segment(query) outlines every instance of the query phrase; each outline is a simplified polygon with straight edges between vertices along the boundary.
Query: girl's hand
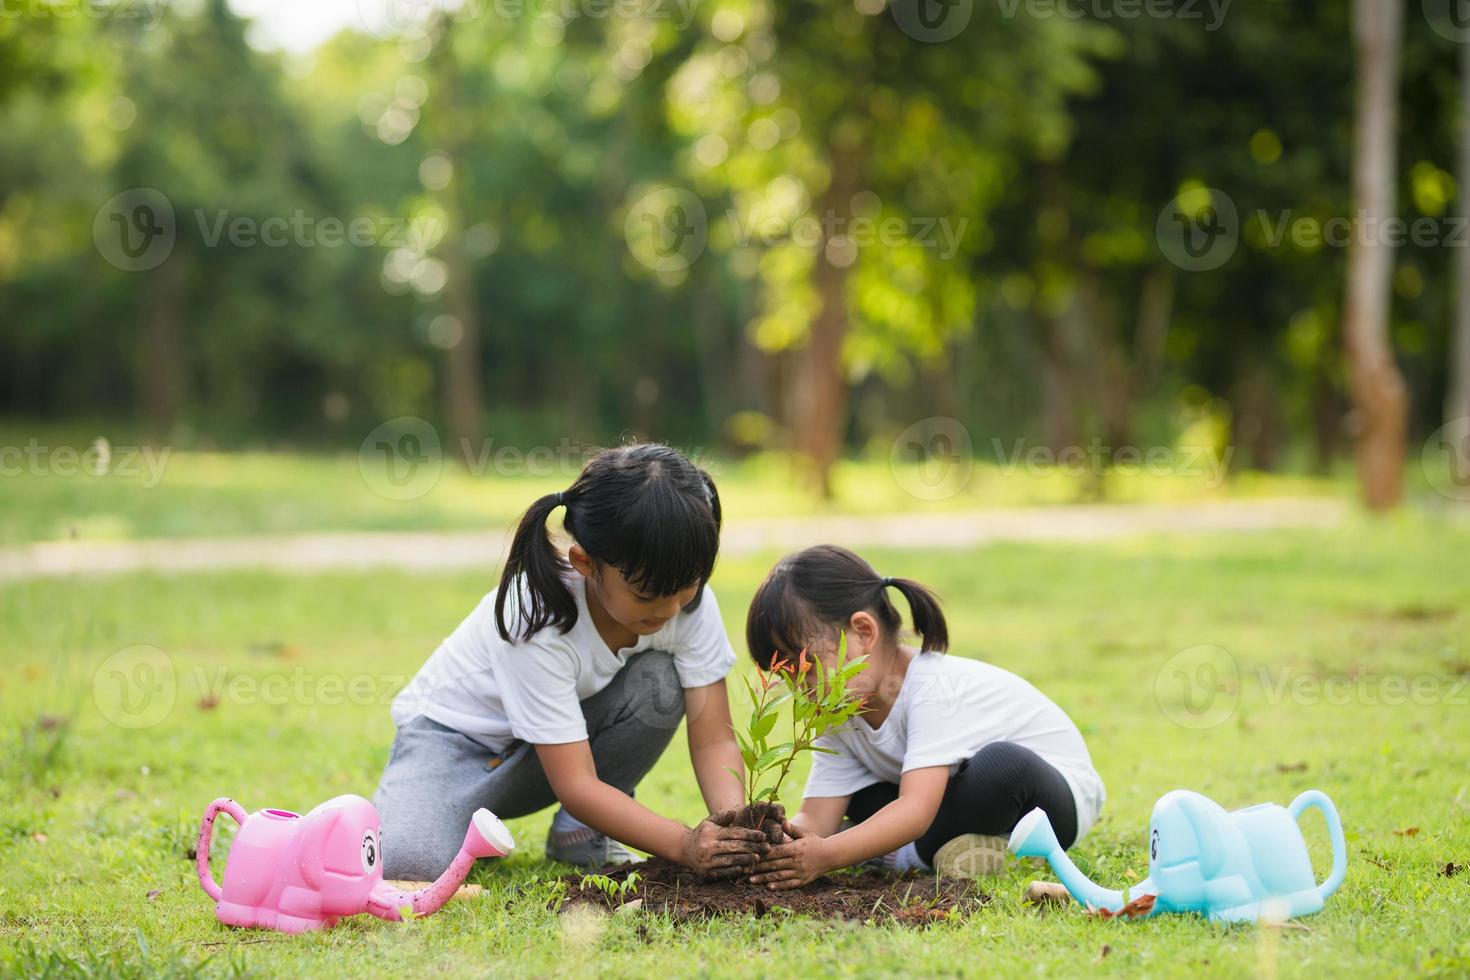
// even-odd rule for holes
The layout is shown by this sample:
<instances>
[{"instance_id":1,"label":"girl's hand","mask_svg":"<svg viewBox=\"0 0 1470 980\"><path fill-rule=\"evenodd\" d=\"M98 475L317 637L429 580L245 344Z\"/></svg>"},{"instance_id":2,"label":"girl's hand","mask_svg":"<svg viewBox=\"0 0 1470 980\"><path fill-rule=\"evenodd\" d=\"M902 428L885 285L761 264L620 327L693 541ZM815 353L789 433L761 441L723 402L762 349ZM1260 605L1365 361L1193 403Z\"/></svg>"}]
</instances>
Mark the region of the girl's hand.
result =
<instances>
[{"instance_id":1,"label":"girl's hand","mask_svg":"<svg viewBox=\"0 0 1470 980\"><path fill-rule=\"evenodd\" d=\"M770 847L764 834L756 830L729 826L734 816L733 810L706 818L688 832L680 863L707 877L716 878L728 878L737 877L747 872Z\"/></svg>"},{"instance_id":2,"label":"girl's hand","mask_svg":"<svg viewBox=\"0 0 1470 980\"><path fill-rule=\"evenodd\" d=\"M763 884L774 890L787 890L803 886L833 867L827 856L827 840L787 821L784 828L791 842L771 849L760 862L751 878L752 884Z\"/></svg>"}]
</instances>

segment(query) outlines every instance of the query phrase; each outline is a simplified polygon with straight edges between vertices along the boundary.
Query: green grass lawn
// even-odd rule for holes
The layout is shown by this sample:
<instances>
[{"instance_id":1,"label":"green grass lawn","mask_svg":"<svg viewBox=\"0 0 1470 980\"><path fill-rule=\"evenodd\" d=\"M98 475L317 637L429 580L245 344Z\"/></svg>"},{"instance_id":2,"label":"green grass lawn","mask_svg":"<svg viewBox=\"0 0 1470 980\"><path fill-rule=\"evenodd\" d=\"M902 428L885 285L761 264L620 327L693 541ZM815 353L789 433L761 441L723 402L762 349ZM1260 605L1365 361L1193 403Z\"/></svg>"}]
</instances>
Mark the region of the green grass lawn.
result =
<instances>
[{"instance_id":1,"label":"green grass lawn","mask_svg":"<svg viewBox=\"0 0 1470 980\"><path fill-rule=\"evenodd\" d=\"M49 540L265 534L344 530L435 530L511 525L535 497L566 487L575 476L582 457L550 446L534 456L527 447L497 445L470 466L447 460L413 469L398 464L390 481L385 457L377 453L310 454L260 451L223 453L113 442L105 460L90 448L96 435L89 430L30 431L0 423L0 545ZM834 500L825 503L809 492L789 458L775 453L737 461L712 457L701 461L717 477L729 519L828 512L864 514L1088 501L1151 502L1268 495L1350 493L1347 476L1317 477L1220 472L1182 451L1169 472L1145 472L1137 466L1122 466L1097 479L1071 462L1065 466L1033 466L1014 459L1014 447L987 447L977 446L973 465L890 465L888 447L837 466Z\"/></svg>"},{"instance_id":2,"label":"green grass lawn","mask_svg":"<svg viewBox=\"0 0 1470 980\"><path fill-rule=\"evenodd\" d=\"M996 899L975 914L922 931L766 918L676 927L654 915L562 918L544 908L545 879L558 871L539 856L549 812L510 823L522 848L506 862L482 862L473 873L487 893L406 925L360 917L324 934L296 937L220 927L186 857L206 802L230 794L252 810L271 805L303 809L340 792L372 793L393 733L385 702L491 583L492 574L287 576L256 573L34 581L0 586L4 793L0 795L0 974L251 972L263 975L596 974L648 977L695 973L812 976L891 973L1325 976L1470 972L1470 873L1441 877L1445 863L1470 864L1470 587L1465 571L1470 527L1409 515L1337 531L1198 538L1153 538L1091 546L998 546L971 553L872 552L879 570L932 582L946 598L957 654L986 658L1028 676L1070 712L1085 733L1110 795L1100 826L1074 852L1109 886L1146 873L1145 828L1154 799L1176 786L1200 790L1228 807L1289 799L1308 786L1331 794L1346 825L1350 859L1346 882L1324 911L1293 928L1219 927L1183 916L1128 923L1091 920L1075 908L1041 913L1018 902L1026 882L1050 873L1032 862L983 883ZM99 669L111 654L143 643L164 652L177 692L152 728L117 726L116 678ZM703 815L681 738L639 790L644 803L689 822ZM1209 644L1224 649L1224 692L1199 720L1186 713L1176 654ZM732 636L739 636L746 601L774 555L722 562L714 580ZM1318 869L1328 867L1325 829L1314 815L1305 822Z\"/></svg>"}]
</instances>

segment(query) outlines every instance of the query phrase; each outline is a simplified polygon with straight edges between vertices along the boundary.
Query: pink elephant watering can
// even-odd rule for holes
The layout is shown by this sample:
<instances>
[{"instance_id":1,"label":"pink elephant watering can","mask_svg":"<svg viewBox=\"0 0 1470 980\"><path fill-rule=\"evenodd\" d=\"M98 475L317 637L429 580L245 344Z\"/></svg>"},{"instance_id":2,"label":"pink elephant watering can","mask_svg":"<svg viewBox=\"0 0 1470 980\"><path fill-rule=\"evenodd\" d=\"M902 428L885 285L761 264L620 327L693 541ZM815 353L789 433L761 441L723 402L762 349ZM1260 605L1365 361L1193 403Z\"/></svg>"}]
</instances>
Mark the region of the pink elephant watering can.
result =
<instances>
[{"instance_id":1,"label":"pink elephant watering can","mask_svg":"<svg viewBox=\"0 0 1470 980\"><path fill-rule=\"evenodd\" d=\"M334 927L340 917L366 912L391 921L435 912L457 891L477 857L504 857L514 849L513 837L501 821L484 808L473 813L461 850L437 881L418 891L405 892L387 885L383 877L379 817L372 803L358 795L342 795L321 804L305 815L281 809L264 809L249 815L230 798L218 798L205 809L197 845L196 865L201 887L216 903L217 920L230 926L268 928L290 933ZM223 885L214 882L209 869L209 847L214 819L223 810L241 824L227 859Z\"/></svg>"}]
</instances>

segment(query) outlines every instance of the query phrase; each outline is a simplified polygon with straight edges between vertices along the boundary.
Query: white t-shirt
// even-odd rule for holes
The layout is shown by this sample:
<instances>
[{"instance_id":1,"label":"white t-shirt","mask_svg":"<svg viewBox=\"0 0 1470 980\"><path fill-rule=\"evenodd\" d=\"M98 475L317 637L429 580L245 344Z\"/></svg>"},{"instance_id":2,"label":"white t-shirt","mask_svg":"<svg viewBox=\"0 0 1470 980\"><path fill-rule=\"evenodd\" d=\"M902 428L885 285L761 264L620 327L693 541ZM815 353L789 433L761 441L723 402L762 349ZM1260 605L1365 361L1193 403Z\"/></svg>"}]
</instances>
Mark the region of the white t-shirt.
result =
<instances>
[{"instance_id":1,"label":"white t-shirt","mask_svg":"<svg viewBox=\"0 0 1470 980\"><path fill-rule=\"evenodd\" d=\"M888 717L876 730L859 716L816 742L839 753L835 755L815 753L805 795L809 797L844 797L876 782L899 783L902 772L929 767L949 766L952 775L959 764L992 742L1007 741L1029 748L1060 771L1073 791L1078 821L1077 841L1094 825L1105 799L1105 790L1080 733L1066 713L1026 680L997 666L968 658L923 652L912 659Z\"/></svg>"},{"instance_id":2,"label":"white t-shirt","mask_svg":"<svg viewBox=\"0 0 1470 980\"><path fill-rule=\"evenodd\" d=\"M633 654L650 649L671 654L682 687L695 689L725 678L737 658L728 639L714 595L707 585L696 609L677 613L654 634L640 636L634 646L612 652L597 631L587 607L584 577L573 573L564 580L576 599L578 618L567 634L550 625L521 643L502 640L495 626L495 591L490 592L440 646L392 703L392 718L399 727L422 715L465 734L498 753L513 739L535 744L557 744L587 740L588 734L579 702L604 689ZM514 602L507 604L507 624L515 628L517 608Z\"/></svg>"}]
</instances>

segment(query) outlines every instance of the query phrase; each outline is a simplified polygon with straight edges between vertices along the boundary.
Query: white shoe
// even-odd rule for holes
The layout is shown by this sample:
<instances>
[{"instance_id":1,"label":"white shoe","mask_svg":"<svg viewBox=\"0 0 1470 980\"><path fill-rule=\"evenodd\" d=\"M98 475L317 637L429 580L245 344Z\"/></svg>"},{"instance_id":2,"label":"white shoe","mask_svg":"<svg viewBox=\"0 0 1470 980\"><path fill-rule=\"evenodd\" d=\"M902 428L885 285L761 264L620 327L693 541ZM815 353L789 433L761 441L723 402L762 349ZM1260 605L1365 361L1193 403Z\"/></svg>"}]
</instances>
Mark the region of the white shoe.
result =
<instances>
[{"instance_id":1,"label":"white shoe","mask_svg":"<svg viewBox=\"0 0 1470 980\"><path fill-rule=\"evenodd\" d=\"M933 863L934 870L941 876L966 877L997 874L1003 871L1007 860L1007 837L976 834L965 834L948 841L937 850Z\"/></svg>"}]
</instances>

